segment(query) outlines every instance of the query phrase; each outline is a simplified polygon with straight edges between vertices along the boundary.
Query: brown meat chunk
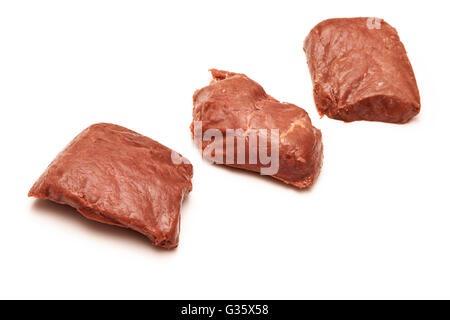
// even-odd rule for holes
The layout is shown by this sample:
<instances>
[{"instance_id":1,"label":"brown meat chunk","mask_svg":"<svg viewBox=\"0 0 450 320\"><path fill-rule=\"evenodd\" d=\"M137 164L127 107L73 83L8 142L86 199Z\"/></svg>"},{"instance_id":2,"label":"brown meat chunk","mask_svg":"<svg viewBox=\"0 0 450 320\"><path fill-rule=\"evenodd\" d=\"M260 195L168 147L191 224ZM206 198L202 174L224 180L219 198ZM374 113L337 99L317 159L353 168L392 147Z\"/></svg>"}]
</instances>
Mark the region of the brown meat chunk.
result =
<instances>
[{"instance_id":1,"label":"brown meat chunk","mask_svg":"<svg viewBox=\"0 0 450 320\"><path fill-rule=\"evenodd\" d=\"M83 131L59 154L29 191L29 196L45 199L74 207L86 218L100 222L132 229L141 233L148 237L154 245L169 248L177 248L179 237L180 209L183 199L192 189L191 179L193 175L193 169L191 164L186 163L174 164L171 158L180 159L173 155L172 150L151 139L120 126L102 123L93 125Z\"/></svg>"},{"instance_id":2,"label":"brown meat chunk","mask_svg":"<svg viewBox=\"0 0 450 320\"><path fill-rule=\"evenodd\" d=\"M193 122L191 126L194 141L201 146L203 155L207 158L212 159L205 152L213 141L223 145L222 154L212 152L215 162L243 169L262 173L264 168L270 167L267 163L261 160L261 139L266 135L267 149L272 150L266 153L273 155L275 149L271 147L278 143L278 157L274 160L278 161L278 170L272 174L267 174L284 182L300 188L311 186L319 174L322 165L323 151L321 132L313 126L306 111L292 104L286 103L281 103L268 95L260 85L243 74L211 69L213 79L210 85L196 91L193 97ZM245 141L245 161L240 163L237 158L237 137L232 153L232 162L227 161L226 134L227 129L241 130L241 134L235 135ZM224 138L218 137L210 141L204 139L205 134L209 129L220 131ZM259 142L251 148L251 140L248 132L255 132ZM278 129L278 137L272 142L269 137L275 129ZM195 127L197 122L201 122L201 131L198 135ZM258 159L252 163L250 158ZM259 131L261 129L267 130L266 133Z\"/></svg>"},{"instance_id":3,"label":"brown meat chunk","mask_svg":"<svg viewBox=\"0 0 450 320\"><path fill-rule=\"evenodd\" d=\"M364 120L397 123L406 123L420 112L420 97L413 70L409 61L404 47L395 29L381 19L373 18L341 18L323 21L313 28L303 43L314 87L314 97L318 112L331 118L346 121Z\"/></svg>"}]
</instances>

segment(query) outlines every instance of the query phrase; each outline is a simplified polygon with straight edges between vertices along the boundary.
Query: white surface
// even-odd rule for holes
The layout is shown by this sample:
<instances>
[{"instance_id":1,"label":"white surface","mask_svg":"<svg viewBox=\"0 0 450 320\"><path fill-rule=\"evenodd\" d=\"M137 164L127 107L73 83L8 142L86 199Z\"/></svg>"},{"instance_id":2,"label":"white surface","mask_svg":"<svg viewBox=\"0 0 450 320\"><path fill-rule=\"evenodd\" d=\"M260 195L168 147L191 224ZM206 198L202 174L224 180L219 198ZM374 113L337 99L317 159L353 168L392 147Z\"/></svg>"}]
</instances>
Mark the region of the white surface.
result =
<instances>
[{"instance_id":1,"label":"white surface","mask_svg":"<svg viewBox=\"0 0 450 320\"><path fill-rule=\"evenodd\" d=\"M448 103L449 72L448 9L445 2L343 1L274 2L212 1L197 2L89 1L1 1L0 6L0 49L1 165L0 298L382 298L450 298L450 212L448 202L449 161L448 124L450 113ZM154 249L145 238L133 232L85 220L71 209L26 198L29 188L59 151L81 130L97 121L117 123L153 138L185 155L194 165L194 188L182 210L180 245L174 252ZM275 98L301 106L309 112L314 125L322 130L324 143L324 165L319 179L311 190L300 191L268 178L211 165L203 161L191 141L189 130L193 91L207 84L211 67L244 73L258 82ZM384 18L397 29L406 47L417 78L422 99L422 111L418 117L406 125L360 122L348 124L318 116L312 98L312 87L302 47L303 39L315 24L327 17L376 16Z\"/></svg>"}]
</instances>

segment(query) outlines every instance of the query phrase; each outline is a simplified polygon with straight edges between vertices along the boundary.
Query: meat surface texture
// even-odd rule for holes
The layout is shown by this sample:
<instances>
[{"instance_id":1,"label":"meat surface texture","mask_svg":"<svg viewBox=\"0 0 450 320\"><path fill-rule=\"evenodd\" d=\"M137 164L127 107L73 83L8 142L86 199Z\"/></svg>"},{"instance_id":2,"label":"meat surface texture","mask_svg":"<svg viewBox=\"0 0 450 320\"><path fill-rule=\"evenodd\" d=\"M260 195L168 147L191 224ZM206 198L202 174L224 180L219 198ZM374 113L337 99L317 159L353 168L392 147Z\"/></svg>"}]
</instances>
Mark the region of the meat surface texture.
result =
<instances>
[{"instance_id":1,"label":"meat surface texture","mask_svg":"<svg viewBox=\"0 0 450 320\"><path fill-rule=\"evenodd\" d=\"M59 154L29 191L29 196L50 200L57 203L69 205L75 208L86 218L100 222L132 229L141 233L148 237L154 245L169 248L177 248L179 237L180 209L183 198L192 190L193 167L185 160L175 165L171 158L184 159L173 156L172 150L147 137L117 125L101 123L90 126L81 133Z\"/></svg>"},{"instance_id":2,"label":"meat surface texture","mask_svg":"<svg viewBox=\"0 0 450 320\"><path fill-rule=\"evenodd\" d=\"M340 18L323 21L313 28L303 43L314 88L314 97L318 112L331 118L349 122L357 120L379 121L394 123L406 123L420 112L420 98L415 76L403 45L395 29L381 19L375 18Z\"/></svg>"},{"instance_id":3,"label":"meat surface texture","mask_svg":"<svg viewBox=\"0 0 450 320\"><path fill-rule=\"evenodd\" d=\"M261 169L268 166L258 157L257 161L253 163L249 162L251 153L260 154L261 145L257 143L257 148L251 148L248 133L254 130L257 132L257 139L261 142L262 135L266 135L267 147L273 151L272 144L268 137L274 129L278 129L278 141L279 155L277 160L279 164L277 173L269 174L274 178L297 187L302 188L311 186L318 176L322 165L323 149L321 131L314 127L306 111L292 104L286 103L281 103L268 95L260 85L243 74L211 69L213 79L209 85L195 92L193 99L193 121L191 128L194 141L201 147L204 156L207 148L212 141L203 140L204 134L208 129L219 130L225 137L227 129L242 129L240 137L244 139L246 152L244 163L238 163L236 157L237 140L233 153L235 157L233 163L227 163L226 159L228 151L225 146L225 141L218 142L224 144L223 153L215 157L224 160L219 163L238 168L262 173ZM201 136L195 133L195 122L201 122ZM261 133L259 129L265 129L267 133Z\"/></svg>"}]
</instances>

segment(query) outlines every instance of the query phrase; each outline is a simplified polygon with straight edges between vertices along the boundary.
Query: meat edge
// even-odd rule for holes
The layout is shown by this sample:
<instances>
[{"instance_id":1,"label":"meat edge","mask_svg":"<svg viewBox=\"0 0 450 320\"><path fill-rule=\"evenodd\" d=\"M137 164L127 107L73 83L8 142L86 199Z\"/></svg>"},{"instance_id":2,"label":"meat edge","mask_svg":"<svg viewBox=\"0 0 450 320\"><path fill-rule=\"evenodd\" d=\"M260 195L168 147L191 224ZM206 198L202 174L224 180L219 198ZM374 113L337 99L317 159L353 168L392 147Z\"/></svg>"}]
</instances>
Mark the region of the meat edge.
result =
<instances>
[{"instance_id":1,"label":"meat edge","mask_svg":"<svg viewBox=\"0 0 450 320\"><path fill-rule=\"evenodd\" d=\"M175 232L175 236L171 238L166 236L159 240L152 232L144 232L133 227L122 223L120 221L104 215L91 207L80 199L75 197L71 198L66 196L58 197L53 196L51 192L43 192L40 188L35 186L41 181L39 181L29 190L28 197L50 201L58 204L70 206L79 212L86 219L110 225L130 229L144 235L150 240L153 245L165 248L166 249L174 249L178 246L180 223L180 213L178 216L178 220L174 227L177 228L177 232ZM184 201L185 195L189 191L186 191L182 196L181 203ZM48 190L51 188L45 187L43 188Z\"/></svg>"}]
</instances>

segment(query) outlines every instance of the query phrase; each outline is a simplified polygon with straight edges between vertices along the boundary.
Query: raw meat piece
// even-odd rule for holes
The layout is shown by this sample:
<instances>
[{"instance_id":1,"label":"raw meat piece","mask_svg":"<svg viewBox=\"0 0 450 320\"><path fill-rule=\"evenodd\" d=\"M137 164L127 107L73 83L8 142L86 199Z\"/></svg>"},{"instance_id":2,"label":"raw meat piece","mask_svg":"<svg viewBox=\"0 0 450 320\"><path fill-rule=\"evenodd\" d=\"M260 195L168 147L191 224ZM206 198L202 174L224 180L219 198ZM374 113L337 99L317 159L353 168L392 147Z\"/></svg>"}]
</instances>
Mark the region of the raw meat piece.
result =
<instances>
[{"instance_id":1,"label":"raw meat piece","mask_svg":"<svg viewBox=\"0 0 450 320\"><path fill-rule=\"evenodd\" d=\"M179 237L180 209L183 199L192 189L191 179L193 175L193 167L184 158L180 158L168 148L149 138L117 125L101 123L90 126L77 136L54 160L30 190L29 196L45 199L74 207L85 217L96 221L132 229L146 235L155 245L167 248L177 248ZM184 160L175 165L172 159Z\"/></svg>"},{"instance_id":2,"label":"raw meat piece","mask_svg":"<svg viewBox=\"0 0 450 320\"><path fill-rule=\"evenodd\" d=\"M335 119L346 121L364 120L397 123L406 123L420 112L420 98L415 76L405 50L395 29L381 19L373 18L340 18L323 21L313 28L303 43L314 87L314 98L319 113Z\"/></svg>"},{"instance_id":3,"label":"raw meat piece","mask_svg":"<svg viewBox=\"0 0 450 320\"><path fill-rule=\"evenodd\" d=\"M193 119L191 130L194 140L201 147L204 157L217 163L261 173L270 166L259 158L261 150L261 144L256 144L258 148L251 148L249 133L253 130L266 129L266 133L257 131L257 138L259 142L266 134L267 148L273 151L272 143L269 137L274 129L278 129L278 139L274 139L278 144L278 158L274 159L278 161L278 171L268 175L299 188L311 186L319 174L322 165L323 149L321 132L313 126L306 111L292 104L286 103L281 103L268 95L260 85L243 74L211 69L213 79L210 85L196 91L193 97ZM241 134L236 135L245 141L245 161L239 163L237 157L237 139L233 146L235 150L226 149L226 129L241 130ZM205 140L205 135L210 129L219 131L223 137L215 137L209 141ZM223 146L222 150L211 152L207 151L213 142ZM200 121L202 129L196 132L198 125ZM230 150L231 150L230 162L226 160ZM252 163L249 158L258 159Z\"/></svg>"}]
</instances>

